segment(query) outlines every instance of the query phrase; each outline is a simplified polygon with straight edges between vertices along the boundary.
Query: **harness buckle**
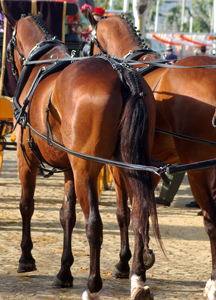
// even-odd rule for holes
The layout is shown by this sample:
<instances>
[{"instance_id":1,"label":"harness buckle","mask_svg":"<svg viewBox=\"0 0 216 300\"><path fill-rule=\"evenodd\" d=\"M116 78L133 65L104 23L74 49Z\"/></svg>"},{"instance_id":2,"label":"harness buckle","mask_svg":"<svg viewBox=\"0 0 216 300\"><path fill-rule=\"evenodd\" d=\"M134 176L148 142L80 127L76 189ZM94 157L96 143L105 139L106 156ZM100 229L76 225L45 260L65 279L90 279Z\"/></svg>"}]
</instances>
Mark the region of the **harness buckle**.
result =
<instances>
[{"instance_id":1,"label":"harness buckle","mask_svg":"<svg viewBox=\"0 0 216 300\"><path fill-rule=\"evenodd\" d=\"M71 57L74 58L76 54L76 50L72 50L71 53Z\"/></svg>"},{"instance_id":2,"label":"harness buckle","mask_svg":"<svg viewBox=\"0 0 216 300\"><path fill-rule=\"evenodd\" d=\"M22 116L21 116L19 120L19 123L23 129L24 128L26 127L26 116L24 115Z\"/></svg>"},{"instance_id":3,"label":"harness buckle","mask_svg":"<svg viewBox=\"0 0 216 300\"><path fill-rule=\"evenodd\" d=\"M58 55L56 54L52 54L50 57L50 59L54 61L55 62L59 61L58 60Z\"/></svg>"},{"instance_id":4,"label":"harness buckle","mask_svg":"<svg viewBox=\"0 0 216 300\"><path fill-rule=\"evenodd\" d=\"M149 58L149 61L147 62L151 62L151 57L149 56L147 56L143 58L143 62L144 61L148 58Z\"/></svg>"}]
</instances>

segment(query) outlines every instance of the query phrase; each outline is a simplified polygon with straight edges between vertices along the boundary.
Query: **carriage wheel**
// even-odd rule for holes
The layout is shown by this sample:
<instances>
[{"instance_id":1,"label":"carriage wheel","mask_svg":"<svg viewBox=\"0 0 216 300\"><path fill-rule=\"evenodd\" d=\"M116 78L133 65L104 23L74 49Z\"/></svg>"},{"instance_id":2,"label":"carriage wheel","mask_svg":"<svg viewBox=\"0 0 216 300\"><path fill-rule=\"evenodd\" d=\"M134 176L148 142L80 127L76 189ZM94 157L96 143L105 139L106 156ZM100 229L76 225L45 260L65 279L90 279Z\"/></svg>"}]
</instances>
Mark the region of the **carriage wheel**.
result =
<instances>
[{"instance_id":1,"label":"carriage wheel","mask_svg":"<svg viewBox=\"0 0 216 300\"><path fill-rule=\"evenodd\" d=\"M0 127L0 142L4 142L4 136L7 126L6 124L2 124ZM0 173L1 173L3 161L3 145L0 145Z\"/></svg>"},{"instance_id":2,"label":"carriage wheel","mask_svg":"<svg viewBox=\"0 0 216 300\"><path fill-rule=\"evenodd\" d=\"M111 188L112 182L112 178L108 165L105 165L104 168L103 181L103 185L105 190L109 190Z\"/></svg>"},{"instance_id":3,"label":"carriage wheel","mask_svg":"<svg viewBox=\"0 0 216 300\"><path fill-rule=\"evenodd\" d=\"M98 179L98 198L100 198L102 190L103 184L103 180L104 168L102 168L99 174Z\"/></svg>"}]
</instances>

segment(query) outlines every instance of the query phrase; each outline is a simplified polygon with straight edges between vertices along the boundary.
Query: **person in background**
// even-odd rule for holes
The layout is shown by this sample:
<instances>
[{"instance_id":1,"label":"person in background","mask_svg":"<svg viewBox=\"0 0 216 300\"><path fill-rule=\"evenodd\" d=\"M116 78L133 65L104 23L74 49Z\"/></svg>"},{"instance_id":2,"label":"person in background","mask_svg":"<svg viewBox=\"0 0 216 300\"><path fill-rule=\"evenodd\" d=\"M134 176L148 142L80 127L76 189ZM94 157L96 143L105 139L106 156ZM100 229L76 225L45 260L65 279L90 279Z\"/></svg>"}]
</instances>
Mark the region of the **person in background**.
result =
<instances>
[{"instance_id":1,"label":"person in background","mask_svg":"<svg viewBox=\"0 0 216 300\"><path fill-rule=\"evenodd\" d=\"M72 41L74 37L73 34L74 33L78 34L80 35L83 30L89 28L89 21L83 16L77 1L75 0L67 0L67 2L72 2L76 4L78 8L78 10L76 14L74 15L66 15L65 20L65 41ZM55 0L59 2L64 2L64 0Z\"/></svg>"},{"instance_id":2,"label":"person in background","mask_svg":"<svg viewBox=\"0 0 216 300\"><path fill-rule=\"evenodd\" d=\"M84 43L88 43L91 38L91 25L89 25L89 28L82 31L82 35L81 39ZM93 14L94 9L91 5L85 4L81 7L82 16L83 15L87 20L87 9L91 9L90 10Z\"/></svg>"},{"instance_id":3,"label":"person in background","mask_svg":"<svg viewBox=\"0 0 216 300\"><path fill-rule=\"evenodd\" d=\"M93 14L94 10L93 6L92 6L88 4L84 4L81 8L81 11L84 17L87 18L87 9L88 7Z\"/></svg>"},{"instance_id":4,"label":"person in background","mask_svg":"<svg viewBox=\"0 0 216 300\"><path fill-rule=\"evenodd\" d=\"M156 204L167 206L170 206L181 184L183 180L185 173L183 172L181 173L177 173L173 175L171 174L167 174L167 176L170 182L168 183L170 184L166 184L163 182L160 193L160 197L156 197ZM174 165L176 166L180 165L178 164Z\"/></svg>"},{"instance_id":5,"label":"person in background","mask_svg":"<svg viewBox=\"0 0 216 300\"><path fill-rule=\"evenodd\" d=\"M200 51L201 49L201 55L204 55L202 56L206 55L206 49L207 51L206 46L201 46Z\"/></svg>"},{"instance_id":6,"label":"person in background","mask_svg":"<svg viewBox=\"0 0 216 300\"><path fill-rule=\"evenodd\" d=\"M93 7L93 9L95 9L95 5L94 0L77 0L77 2L80 8L85 4L87 4Z\"/></svg>"},{"instance_id":7,"label":"person in background","mask_svg":"<svg viewBox=\"0 0 216 300\"><path fill-rule=\"evenodd\" d=\"M78 5L78 11L76 15L68 16L66 16L67 20L67 23L68 27L65 28L65 32L66 35L72 32L77 32L75 33L81 34L83 30L88 30L89 26L89 22L83 15ZM67 31L66 28L68 29Z\"/></svg>"},{"instance_id":8,"label":"person in background","mask_svg":"<svg viewBox=\"0 0 216 300\"><path fill-rule=\"evenodd\" d=\"M174 61L178 59L177 54L176 56L173 52L173 48L171 45L167 47L166 50L167 51L166 60L170 60L172 64L173 63L176 62Z\"/></svg>"},{"instance_id":9,"label":"person in background","mask_svg":"<svg viewBox=\"0 0 216 300\"><path fill-rule=\"evenodd\" d=\"M176 195L181 184L184 178L185 174L185 172L181 172L183 173L169 174L167 174L167 176L169 180L170 181L168 185L163 182L160 193L160 197L156 197L156 204L162 205L165 206L170 206L174 199L175 195ZM196 201L193 201L185 205L186 207L191 208L200 208ZM180 164L175 164L175 166L182 165ZM216 187L215 186L215 191L216 191ZM216 196L216 192L215 193Z\"/></svg>"}]
</instances>

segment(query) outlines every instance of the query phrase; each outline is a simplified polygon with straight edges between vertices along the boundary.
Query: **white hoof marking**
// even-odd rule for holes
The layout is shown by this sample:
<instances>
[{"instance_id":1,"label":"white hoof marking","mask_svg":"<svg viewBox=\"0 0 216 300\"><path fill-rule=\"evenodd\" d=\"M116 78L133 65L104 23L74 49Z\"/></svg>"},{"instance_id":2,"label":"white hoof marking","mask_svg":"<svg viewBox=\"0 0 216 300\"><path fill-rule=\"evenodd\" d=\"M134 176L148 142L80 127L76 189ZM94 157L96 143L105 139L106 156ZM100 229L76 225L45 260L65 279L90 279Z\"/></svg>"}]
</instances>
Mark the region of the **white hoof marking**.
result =
<instances>
[{"instance_id":1,"label":"white hoof marking","mask_svg":"<svg viewBox=\"0 0 216 300\"><path fill-rule=\"evenodd\" d=\"M97 293L91 293L87 290L83 293L82 298L82 300L98 300L100 299L99 292Z\"/></svg>"},{"instance_id":2,"label":"white hoof marking","mask_svg":"<svg viewBox=\"0 0 216 300\"><path fill-rule=\"evenodd\" d=\"M145 290L145 291L150 293L150 288L148 286L144 286L144 283L142 279L138 276L137 275L133 275L131 278L131 299L135 299L136 296L140 289L141 290Z\"/></svg>"},{"instance_id":3,"label":"white hoof marking","mask_svg":"<svg viewBox=\"0 0 216 300\"><path fill-rule=\"evenodd\" d=\"M216 281L214 281L210 279L209 279L207 283L206 284L205 288L203 292L203 296L206 297L207 297L208 300L216 300Z\"/></svg>"}]
</instances>

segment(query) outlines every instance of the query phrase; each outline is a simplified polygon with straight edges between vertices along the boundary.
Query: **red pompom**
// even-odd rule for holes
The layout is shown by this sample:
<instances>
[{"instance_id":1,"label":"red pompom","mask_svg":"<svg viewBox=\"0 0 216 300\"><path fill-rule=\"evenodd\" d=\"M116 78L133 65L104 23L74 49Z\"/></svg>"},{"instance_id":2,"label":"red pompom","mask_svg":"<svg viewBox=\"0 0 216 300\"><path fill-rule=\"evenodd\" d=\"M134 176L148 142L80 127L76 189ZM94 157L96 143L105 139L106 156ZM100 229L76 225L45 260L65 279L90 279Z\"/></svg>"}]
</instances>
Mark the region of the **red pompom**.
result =
<instances>
[{"instance_id":1,"label":"red pompom","mask_svg":"<svg viewBox=\"0 0 216 300\"><path fill-rule=\"evenodd\" d=\"M101 7L96 7L94 12L99 15L103 16L105 14L105 10Z\"/></svg>"}]
</instances>

